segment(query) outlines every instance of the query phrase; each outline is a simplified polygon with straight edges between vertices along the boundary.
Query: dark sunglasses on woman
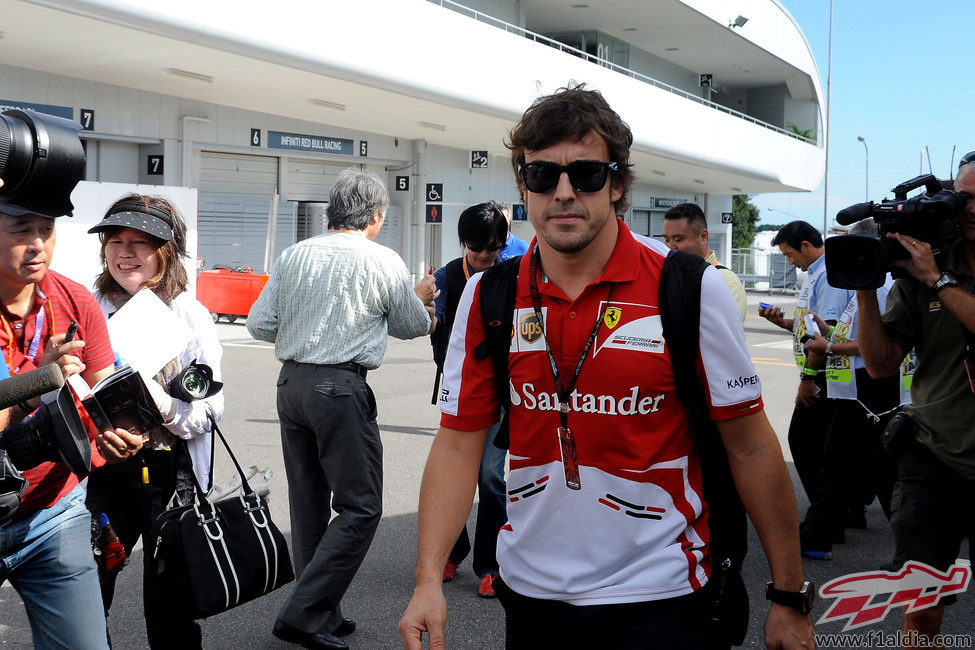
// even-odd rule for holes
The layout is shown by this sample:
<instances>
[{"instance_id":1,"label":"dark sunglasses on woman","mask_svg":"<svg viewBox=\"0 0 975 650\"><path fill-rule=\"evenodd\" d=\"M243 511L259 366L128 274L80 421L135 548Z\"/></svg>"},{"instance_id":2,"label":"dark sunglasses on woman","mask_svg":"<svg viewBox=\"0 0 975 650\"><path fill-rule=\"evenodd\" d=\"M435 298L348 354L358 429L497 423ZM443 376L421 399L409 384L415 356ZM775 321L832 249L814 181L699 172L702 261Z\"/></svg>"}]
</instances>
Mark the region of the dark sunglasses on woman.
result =
<instances>
[{"instance_id":1,"label":"dark sunglasses on woman","mask_svg":"<svg viewBox=\"0 0 975 650\"><path fill-rule=\"evenodd\" d=\"M466 246L469 251L473 253L480 253L483 251L491 252L495 252L499 251L504 248L504 244L492 244L485 247L474 246L467 244Z\"/></svg>"}]
</instances>

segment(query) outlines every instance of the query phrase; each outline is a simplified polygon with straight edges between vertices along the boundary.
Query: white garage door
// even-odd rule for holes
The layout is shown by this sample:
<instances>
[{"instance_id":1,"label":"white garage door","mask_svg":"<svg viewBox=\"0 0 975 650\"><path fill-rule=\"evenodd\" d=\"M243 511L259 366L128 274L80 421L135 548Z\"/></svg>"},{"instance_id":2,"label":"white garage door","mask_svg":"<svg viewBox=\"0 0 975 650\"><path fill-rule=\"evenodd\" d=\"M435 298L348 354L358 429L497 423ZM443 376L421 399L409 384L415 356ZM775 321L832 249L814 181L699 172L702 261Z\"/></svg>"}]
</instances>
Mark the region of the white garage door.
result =
<instances>
[{"instance_id":1,"label":"white garage door","mask_svg":"<svg viewBox=\"0 0 975 650\"><path fill-rule=\"evenodd\" d=\"M199 256L204 258L206 269L215 265L238 266L251 266L256 272L263 269L267 236L267 226L271 203L278 186L278 159L274 157L202 152L199 203ZM279 208L275 250L275 255L294 242L294 210L292 205L282 203Z\"/></svg>"}]
</instances>

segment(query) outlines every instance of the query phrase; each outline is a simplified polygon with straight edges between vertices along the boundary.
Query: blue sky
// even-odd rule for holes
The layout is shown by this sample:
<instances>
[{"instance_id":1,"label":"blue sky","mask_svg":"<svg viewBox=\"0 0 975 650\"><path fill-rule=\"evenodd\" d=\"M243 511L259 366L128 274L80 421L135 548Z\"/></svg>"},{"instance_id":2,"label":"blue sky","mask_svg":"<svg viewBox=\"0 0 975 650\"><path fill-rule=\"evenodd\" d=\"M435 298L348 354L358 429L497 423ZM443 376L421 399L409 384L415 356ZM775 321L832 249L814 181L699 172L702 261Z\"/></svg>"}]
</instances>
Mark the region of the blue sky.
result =
<instances>
[{"instance_id":1,"label":"blue sky","mask_svg":"<svg viewBox=\"0 0 975 650\"><path fill-rule=\"evenodd\" d=\"M949 177L952 147L956 145L954 168L962 155L975 149L975 81L966 62L971 58L975 5L971 0L935 0L919 3L897 0L833 0L832 79L828 220L833 226L836 211L850 204L865 200L865 150L856 137L863 136L869 149L869 198L875 201L892 196L890 188L919 174L922 151L927 145L933 171L938 178ZM791 222L790 212L822 229L824 213L824 183L814 192L756 195L751 202L760 208L760 224ZM803 30L817 61L826 98L829 28L829 0L780 0ZM928 172L928 157L923 155L923 173Z\"/></svg>"}]
</instances>

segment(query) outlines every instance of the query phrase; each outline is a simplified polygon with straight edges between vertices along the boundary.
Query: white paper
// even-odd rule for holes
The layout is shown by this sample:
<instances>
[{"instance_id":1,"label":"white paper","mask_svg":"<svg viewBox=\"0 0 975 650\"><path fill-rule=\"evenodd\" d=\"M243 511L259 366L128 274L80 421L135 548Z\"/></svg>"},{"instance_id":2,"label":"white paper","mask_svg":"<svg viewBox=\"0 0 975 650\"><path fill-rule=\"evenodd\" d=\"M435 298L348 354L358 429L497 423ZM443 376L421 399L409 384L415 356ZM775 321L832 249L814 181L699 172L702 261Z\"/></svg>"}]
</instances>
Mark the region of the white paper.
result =
<instances>
[{"instance_id":1,"label":"white paper","mask_svg":"<svg viewBox=\"0 0 975 650\"><path fill-rule=\"evenodd\" d=\"M125 363L149 380L170 361L178 357L192 339L192 333L187 324L148 288L144 288L139 291L107 321L112 347Z\"/></svg>"}]
</instances>

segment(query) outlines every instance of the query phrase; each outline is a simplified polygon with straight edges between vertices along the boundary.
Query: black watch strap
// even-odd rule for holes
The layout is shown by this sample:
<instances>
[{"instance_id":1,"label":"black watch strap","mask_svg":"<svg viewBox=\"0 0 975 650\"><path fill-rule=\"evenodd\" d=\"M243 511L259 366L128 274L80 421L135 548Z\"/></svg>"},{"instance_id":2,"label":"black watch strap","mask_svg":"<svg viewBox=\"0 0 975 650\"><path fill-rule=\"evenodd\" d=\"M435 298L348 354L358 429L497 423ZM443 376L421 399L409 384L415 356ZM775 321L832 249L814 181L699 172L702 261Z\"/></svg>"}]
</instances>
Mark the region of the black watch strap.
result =
<instances>
[{"instance_id":1,"label":"black watch strap","mask_svg":"<svg viewBox=\"0 0 975 650\"><path fill-rule=\"evenodd\" d=\"M768 582L766 586L766 599L774 603L792 608L803 614L808 614L811 612L813 603L815 599L815 587L811 581L805 581L802 587L798 592L781 590L775 588L772 582Z\"/></svg>"},{"instance_id":2,"label":"black watch strap","mask_svg":"<svg viewBox=\"0 0 975 650\"><path fill-rule=\"evenodd\" d=\"M937 293L943 288L951 286L958 286L958 279L949 271L944 271L941 275L930 287L933 292Z\"/></svg>"}]
</instances>

